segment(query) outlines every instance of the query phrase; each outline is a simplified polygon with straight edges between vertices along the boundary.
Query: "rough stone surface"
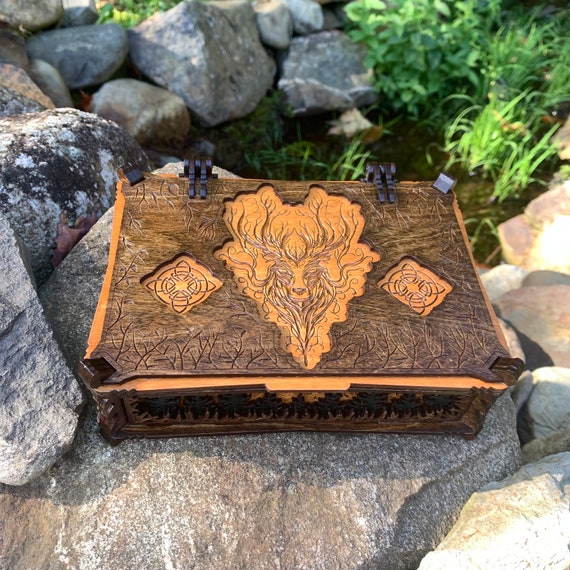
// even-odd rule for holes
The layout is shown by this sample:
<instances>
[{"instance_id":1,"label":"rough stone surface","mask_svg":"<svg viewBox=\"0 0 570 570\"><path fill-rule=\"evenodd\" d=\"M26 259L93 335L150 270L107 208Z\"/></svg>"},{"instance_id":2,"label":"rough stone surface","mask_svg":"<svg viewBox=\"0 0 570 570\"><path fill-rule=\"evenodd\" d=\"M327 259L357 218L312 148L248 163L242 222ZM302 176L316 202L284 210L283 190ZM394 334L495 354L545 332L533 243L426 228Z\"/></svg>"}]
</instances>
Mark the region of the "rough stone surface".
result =
<instances>
[{"instance_id":1,"label":"rough stone surface","mask_svg":"<svg viewBox=\"0 0 570 570\"><path fill-rule=\"evenodd\" d=\"M95 93L91 102L91 112L113 121L120 125L141 144L150 143L160 144L182 139L186 136L190 127L190 116L184 100L180 97L162 88L134 79L117 79L106 83Z\"/></svg>"},{"instance_id":2,"label":"rough stone surface","mask_svg":"<svg viewBox=\"0 0 570 570\"><path fill-rule=\"evenodd\" d=\"M30 114L0 119L0 212L4 213L30 250L33 268L38 280L43 282L51 270L50 252L61 215L65 214L72 225L79 216L103 212L110 207L114 193L118 168L129 161L147 168L146 157L136 142L123 130L112 123L94 115L71 109L55 109L35 114Z\"/></svg>"},{"instance_id":3,"label":"rough stone surface","mask_svg":"<svg viewBox=\"0 0 570 570\"><path fill-rule=\"evenodd\" d=\"M523 287L552 285L570 285L570 274L567 274L554 271L544 270L539 270L528 273L525 277L522 282Z\"/></svg>"},{"instance_id":4,"label":"rough stone surface","mask_svg":"<svg viewBox=\"0 0 570 570\"><path fill-rule=\"evenodd\" d=\"M57 23L62 16L63 12L62 0L0 0L0 19L8 23L15 28L22 27L27 30L33 32L47 28Z\"/></svg>"},{"instance_id":5,"label":"rough stone surface","mask_svg":"<svg viewBox=\"0 0 570 570\"><path fill-rule=\"evenodd\" d=\"M62 0L63 10L63 16L61 21L61 25L66 27L88 25L94 24L98 18L98 12L94 0Z\"/></svg>"},{"instance_id":6,"label":"rough stone surface","mask_svg":"<svg viewBox=\"0 0 570 570\"><path fill-rule=\"evenodd\" d=\"M570 368L554 367L545 367L533 371L534 387L526 405L526 410L534 438L540 438L549 436L560 430L570 428Z\"/></svg>"},{"instance_id":7,"label":"rough stone surface","mask_svg":"<svg viewBox=\"0 0 570 570\"><path fill-rule=\"evenodd\" d=\"M35 290L20 254L19 243L6 218L0 214L0 278L0 482L9 485L23 485L42 473L58 460L72 443L78 420L77 408L82 404L82 395L78 385L67 365L45 318Z\"/></svg>"},{"instance_id":8,"label":"rough stone surface","mask_svg":"<svg viewBox=\"0 0 570 570\"><path fill-rule=\"evenodd\" d=\"M115 24L78 26L47 31L30 37L27 43L27 51L30 59L41 59L53 65L60 73L70 89L78 89L104 83L117 71L122 64L128 52L128 40L126 31L120 26Z\"/></svg>"},{"instance_id":9,"label":"rough stone surface","mask_svg":"<svg viewBox=\"0 0 570 570\"><path fill-rule=\"evenodd\" d=\"M504 481L490 484L474 494L465 506L459 519L447 537L437 549L426 556L418 570L447 570L451 569L472 570L486 569L523 570L533 569L566 570L570 567L570 552L568 548L570 541L570 453L561 453L536 463L524 466L519 472Z\"/></svg>"},{"instance_id":10,"label":"rough stone surface","mask_svg":"<svg viewBox=\"0 0 570 570\"><path fill-rule=\"evenodd\" d=\"M68 88L64 80L58 70L50 64L40 59L33 59L30 63L28 72L31 78L46 96L47 95L56 107L73 107L73 102Z\"/></svg>"},{"instance_id":11,"label":"rough stone surface","mask_svg":"<svg viewBox=\"0 0 570 570\"><path fill-rule=\"evenodd\" d=\"M261 41L266 45L275 49L285 49L289 46L293 33L293 19L290 11L284 0L268 0L255 3L253 6L260 35Z\"/></svg>"},{"instance_id":12,"label":"rough stone surface","mask_svg":"<svg viewBox=\"0 0 570 570\"><path fill-rule=\"evenodd\" d=\"M323 28L324 18L322 6L312 0L285 0L291 14L293 20L294 32L299 35L305 35L320 31Z\"/></svg>"},{"instance_id":13,"label":"rough stone surface","mask_svg":"<svg viewBox=\"0 0 570 570\"><path fill-rule=\"evenodd\" d=\"M317 113L334 110L340 110L372 104L378 98L371 84L369 74L364 66L365 50L362 46L354 44L344 33L336 31L327 31L312 35L293 38L289 49L281 60L281 76L277 87L286 94L287 102L296 115Z\"/></svg>"},{"instance_id":14,"label":"rough stone surface","mask_svg":"<svg viewBox=\"0 0 570 570\"><path fill-rule=\"evenodd\" d=\"M558 130L552 138L552 142L556 144L558 148L558 153L561 160L570 160L570 116L566 121L564 125Z\"/></svg>"},{"instance_id":15,"label":"rough stone surface","mask_svg":"<svg viewBox=\"0 0 570 570\"><path fill-rule=\"evenodd\" d=\"M336 8L325 7L323 9L323 16L324 16L322 29L325 30L341 29L343 27L344 23Z\"/></svg>"},{"instance_id":16,"label":"rough stone surface","mask_svg":"<svg viewBox=\"0 0 570 570\"><path fill-rule=\"evenodd\" d=\"M563 452L570 452L570 427L567 429L560 430L548 436L533 440L522 447L522 457L523 463L533 463L551 455L557 454Z\"/></svg>"},{"instance_id":17,"label":"rough stone surface","mask_svg":"<svg viewBox=\"0 0 570 570\"><path fill-rule=\"evenodd\" d=\"M8 28L4 28L0 27L0 63L8 63L25 70L28 68L29 62L23 37L15 31Z\"/></svg>"},{"instance_id":18,"label":"rough stone surface","mask_svg":"<svg viewBox=\"0 0 570 570\"><path fill-rule=\"evenodd\" d=\"M502 319L498 319L502 331L508 346L509 351L512 357L516 358L520 358L524 362L526 361L526 357L522 348L516 332L507 322Z\"/></svg>"},{"instance_id":19,"label":"rough stone surface","mask_svg":"<svg viewBox=\"0 0 570 570\"><path fill-rule=\"evenodd\" d=\"M560 245L570 243L570 180L554 187L529 203L524 213L499 225L498 231L504 257L507 262L524 268L530 271L544 269L570 274L570 248Z\"/></svg>"},{"instance_id":20,"label":"rough stone surface","mask_svg":"<svg viewBox=\"0 0 570 570\"><path fill-rule=\"evenodd\" d=\"M273 83L274 64L260 42L253 9L248 1L231 0L215 2L200 2L196 0L190 0L181 3L167 12L155 15L129 31L130 52L133 62L142 72L156 83L183 98L189 108L203 125L210 126L246 115L254 110Z\"/></svg>"},{"instance_id":21,"label":"rough stone surface","mask_svg":"<svg viewBox=\"0 0 570 570\"><path fill-rule=\"evenodd\" d=\"M72 369L76 370L85 353L88 337L107 265L114 207L111 207L97 222L71 251L39 290L39 297L49 320ZM159 173L179 174L184 168L184 162L171 163L155 172ZM214 166L213 171L222 178L235 176L234 174Z\"/></svg>"},{"instance_id":22,"label":"rough stone surface","mask_svg":"<svg viewBox=\"0 0 570 570\"><path fill-rule=\"evenodd\" d=\"M502 295L506 292L520 288L525 277L529 273L525 269L509 264L501 264L487 271L481 275L481 280L488 296L491 302L494 303L499 300Z\"/></svg>"},{"instance_id":23,"label":"rough stone surface","mask_svg":"<svg viewBox=\"0 0 570 570\"><path fill-rule=\"evenodd\" d=\"M528 400L534 387L532 372L525 370L515 384L511 389L511 396L515 405L515 410L517 414L519 413Z\"/></svg>"},{"instance_id":24,"label":"rough stone surface","mask_svg":"<svg viewBox=\"0 0 570 570\"><path fill-rule=\"evenodd\" d=\"M527 368L533 370L544 364L544 352L555 366L570 367L570 305L568 301L570 297L570 285L552 285L544 286L526 287L504 294L496 305L500 312L500 316L516 329L527 359Z\"/></svg>"},{"instance_id":25,"label":"rough stone surface","mask_svg":"<svg viewBox=\"0 0 570 570\"><path fill-rule=\"evenodd\" d=\"M35 112L40 111L54 107L54 103L48 98L32 80L25 71L10 64L0 64L0 116L9 116Z\"/></svg>"},{"instance_id":26,"label":"rough stone surface","mask_svg":"<svg viewBox=\"0 0 570 570\"><path fill-rule=\"evenodd\" d=\"M517 469L519 446L514 434L511 399L501 398L488 416L482 433L471 443L456 437L297 433L185 438L181 439L128 441L113 449L94 432L95 412L89 411L73 450L49 473L21 489L0 489L0 512L11 514L4 524L0 555L0 565L10 569L67 567L85 570L191 568L249 568L374 569L385 570L415 568L421 558L443 538L470 494L488 481L504 478Z\"/></svg>"}]
</instances>

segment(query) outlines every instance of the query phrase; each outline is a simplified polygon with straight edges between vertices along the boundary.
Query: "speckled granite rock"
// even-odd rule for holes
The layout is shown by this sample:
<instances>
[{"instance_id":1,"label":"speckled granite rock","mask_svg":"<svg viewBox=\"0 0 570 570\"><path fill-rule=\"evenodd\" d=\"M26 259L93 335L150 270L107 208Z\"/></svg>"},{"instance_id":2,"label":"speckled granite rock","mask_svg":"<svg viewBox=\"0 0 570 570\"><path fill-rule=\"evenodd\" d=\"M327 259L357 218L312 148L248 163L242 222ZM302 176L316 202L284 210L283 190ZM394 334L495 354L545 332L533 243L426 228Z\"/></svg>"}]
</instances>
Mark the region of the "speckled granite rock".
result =
<instances>
[{"instance_id":1,"label":"speckled granite rock","mask_svg":"<svg viewBox=\"0 0 570 570\"><path fill-rule=\"evenodd\" d=\"M112 123L94 115L71 109L52 109L44 112L0 118L0 210L8 219L30 250L33 269L39 282L43 281L51 271L50 254L61 214L65 214L71 224L80 216L103 212L111 206L117 179L116 169L127 162L146 165L147 159L137 143L124 131Z\"/></svg>"},{"instance_id":2,"label":"speckled granite rock","mask_svg":"<svg viewBox=\"0 0 570 570\"><path fill-rule=\"evenodd\" d=\"M525 570L530 569L567 570L570 566L570 552L568 548L570 541L570 452L548 457L537 463L526 465L517 473L504 481L489 484L473 495L464 508L459 519L447 537L437 549L426 556L418 570L447 570L451 569L472 570Z\"/></svg>"},{"instance_id":3,"label":"speckled granite rock","mask_svg":"<svg viewBox=\"0 0 570 570\"><path fill-rule=\"evenodd\" d=\"M6 218L0 214L0 332L0 482L9 485L23 485L38 476L59 459L72 443L78 421L77 409L81 406L83 399L79 386L67 365L46 320L35 290L20 253L20 244Z\"/></svg>"}]
</instances>

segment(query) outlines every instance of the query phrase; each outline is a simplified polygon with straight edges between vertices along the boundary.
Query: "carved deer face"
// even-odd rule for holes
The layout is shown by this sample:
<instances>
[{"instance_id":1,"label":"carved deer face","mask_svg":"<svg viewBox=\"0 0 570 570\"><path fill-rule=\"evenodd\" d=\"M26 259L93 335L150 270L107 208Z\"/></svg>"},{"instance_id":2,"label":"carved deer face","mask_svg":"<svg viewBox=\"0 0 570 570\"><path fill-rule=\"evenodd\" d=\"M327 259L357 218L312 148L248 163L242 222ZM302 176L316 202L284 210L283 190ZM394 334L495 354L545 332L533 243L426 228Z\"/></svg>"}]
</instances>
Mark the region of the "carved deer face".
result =
<instances>
[{"instance_id":1,"label":"carved deer face","mask_svg":"<svg viewBox=\"0 0 570 570\"><path fill-rule=\"evenodd\" d=\"M330 337L328 333L333 322L340 322L346 319L346 304L354 297L362 294L366 274L379 256L366 245L358 242L364 223L359 207L343 197L329 195L320 187L313 185L304 204L283 204L271 185L263 186L254 194L246 194L227 204L224 220L234 239L216 253L233 273L239 290L257 302L259 311L264 319L277 324L282 332L284 346L303 367L312 368L319 362L322 353L330 350Z\"/></svg>"}]
</instances>

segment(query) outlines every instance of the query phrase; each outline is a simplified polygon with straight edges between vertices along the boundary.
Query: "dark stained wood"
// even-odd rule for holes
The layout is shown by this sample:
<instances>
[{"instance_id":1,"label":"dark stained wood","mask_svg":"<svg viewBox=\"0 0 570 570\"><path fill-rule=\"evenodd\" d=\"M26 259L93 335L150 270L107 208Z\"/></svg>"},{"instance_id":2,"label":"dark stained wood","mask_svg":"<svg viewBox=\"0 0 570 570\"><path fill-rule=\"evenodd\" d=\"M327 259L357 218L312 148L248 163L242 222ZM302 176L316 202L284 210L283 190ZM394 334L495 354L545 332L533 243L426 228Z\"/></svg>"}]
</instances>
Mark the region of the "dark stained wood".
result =
<instances>
[{"instance_id":1,"label":"dark stained wood","mask_svg":"<svg viewBox=\"0 0 570 570\"><path fill-rule=\"evenodd\" d=\"M81 373L98 402L101 427L111 442L130 437L278 430L368 431L476 434L492 401L517 379L523 363L508 354L502 333L479 282L453 193L443 194L424 182L395 184L396 203L379 202L374 184L355 182L292 182L234 179L208 179L206 199L188 197L188 181L176 177L147 175L132 187L126 179L119 181L109 265Z\"/></svg>"}]
</instances>

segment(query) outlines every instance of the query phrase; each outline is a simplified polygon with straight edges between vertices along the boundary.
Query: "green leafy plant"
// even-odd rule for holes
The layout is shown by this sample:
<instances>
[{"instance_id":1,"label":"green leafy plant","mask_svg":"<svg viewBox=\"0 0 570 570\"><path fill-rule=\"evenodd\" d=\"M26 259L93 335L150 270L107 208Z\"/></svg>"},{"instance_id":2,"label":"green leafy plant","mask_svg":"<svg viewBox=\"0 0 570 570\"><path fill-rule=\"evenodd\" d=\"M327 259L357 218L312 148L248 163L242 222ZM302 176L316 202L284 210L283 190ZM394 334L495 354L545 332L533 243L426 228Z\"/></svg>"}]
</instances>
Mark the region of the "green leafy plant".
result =
<instances>
[{"instance_id":1,"label":"green leafy plant","mask_svg":"<svg viewBox=\"0 0 570 570\"><path fill-rule=\"evenodd\" d=\"M98 2L99 17L96 23L116 23L128 29L137 25L149 17L158 12L164 12L179 4L182 0L111 0Z\"/></svg>"},{"instance_id":2,"label":"green leafy plant","mask_svg":"<svg viewBox=\"0 0 570 570\"><path fill-rule=\"evenodd\" d=\"M500 201L510 197L518 197L525 188L539 180L533 175L544 163L557 155L557 149L550 139L560 124L545 126L550 120L549 111L561 103L570 100L568 60L570 53L563 33L565 17L555 20L537 21L537 11L525 16L498 30L489 45L486 68L488 81L487 102L480 102L472 97L455 96L467 106L447 127L445 133L445 149L451 155L447 166L457 161L470 171L478 171L491 177L495 184L493 196Z\"/></svg>"},{"instance_id":3,"label":"green leafy plant","mask_svg":"<svg viewBox=\"0 0 570 570\"><path fill-rule=\"evenodd\" d=\"M396 111L404 111L414 117L442 110L441 100L454 93L467 89L481 90L481 78L478 72L484 60L485 42L499 14L500 0L415 0L411 2L404 0L361 0L348 4L344 10L353 25L347 32L355 42L363 43L368 49L366 64L375 71L375 85L379 93L384 96L384 104Z\"/></svg>"},{"instance_id":4,"label":"green leafy plant","mask_svg":"<svg viewBox=\"0 0 570 570\"><path fill-rule=\"evenodd\" d=\"M272 179L323 180L354 180L364 176L366 164L372 160L372 154L365 146L358 136L349 141L345 139L341 153L337 154L315 143L301 139L300 133L298 133L298 141L274 148L269 147L253 152L248 152L245 157L248 164L260 177Z\"/></svg>"},{"instance_id":5,"label":"green leafy plant","mask_svg":"<svg viewBox=\"0 0 570 570\"><path fill-rule=\"evenodd\" d=\"M482 218L468 218L464 221L469 237L470 246L476 257L480 257L477 254L483 251L488 252L491 247L490 253L487 253L483 261L484 266L490 264L500 251L500 244L498 230L496 223L488 217Z\"/></svg>"}]
</instances>

